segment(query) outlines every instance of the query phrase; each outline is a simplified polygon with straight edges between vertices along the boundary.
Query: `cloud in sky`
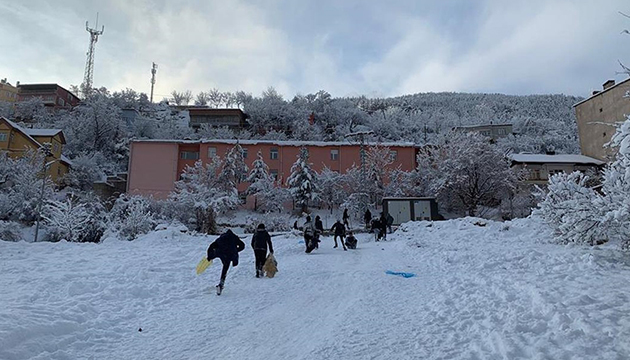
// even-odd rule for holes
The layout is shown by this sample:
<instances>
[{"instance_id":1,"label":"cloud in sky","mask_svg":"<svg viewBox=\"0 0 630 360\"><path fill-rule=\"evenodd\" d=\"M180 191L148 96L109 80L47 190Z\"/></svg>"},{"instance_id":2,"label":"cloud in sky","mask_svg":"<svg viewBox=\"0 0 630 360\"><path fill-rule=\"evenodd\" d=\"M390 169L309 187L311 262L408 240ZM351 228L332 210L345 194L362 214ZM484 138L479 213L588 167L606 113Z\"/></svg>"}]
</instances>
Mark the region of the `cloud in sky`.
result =
<instances>
[{"instance_id":1,"label":"cloud in sky","mask_svg":"<svg viewBox=\"0 0 630 360\"><path fill-rule=\"evenodd\" d=\"M0 77L24 83L55 82L67 87L82 82L89 36L84 27L86 19L94 27L96 11L105 30L96 47L94 84L114 90L129 88L149 93L151 62L159 64L155 94L158 100L173 90L191 90L195 93L213 88L232 91L244 90L257 95L271 85L288 98L297 93L311 93L323 89L336 96L358 95L385 96L434 91L497 92L511 94L562 93L585 96L609 78L623 79L617 60L630 62L630 36L620 34L630 23L619 11L630 12L630 6L623 0L585 1L554 0L510 1L406 1L394 2L347 0L298 1L274 0L259 2L248 0L195 1L137 0L84 1L80 0L35 1L1 1L0 44L3 54L0 58Z\"/></svg>"}]
</instances>

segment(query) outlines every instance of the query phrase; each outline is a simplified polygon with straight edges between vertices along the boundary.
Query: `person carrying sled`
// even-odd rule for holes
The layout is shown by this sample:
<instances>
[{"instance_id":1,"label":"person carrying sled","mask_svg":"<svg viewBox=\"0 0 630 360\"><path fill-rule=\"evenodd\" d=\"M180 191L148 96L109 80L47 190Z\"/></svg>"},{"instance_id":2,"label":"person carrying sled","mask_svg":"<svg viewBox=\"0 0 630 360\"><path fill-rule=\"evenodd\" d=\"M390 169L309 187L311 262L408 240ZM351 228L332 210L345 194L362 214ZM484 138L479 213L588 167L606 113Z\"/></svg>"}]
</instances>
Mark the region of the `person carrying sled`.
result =
<instances>
[{"instance_id":1,"label":"person carrying sled","mask_svg":"<svg viewBox=\"0 0 630 360\"><path fill-rule=\"evenodd\" d=\"M239 257L238 253L246 247L242 240L229 229L217 238L209 247L207 251L207 259L210 261L217 257L221 259L223 266L219 284L216 286L217 290L217 295L220 295L224 287L225 282L228 269L231 262L233 266L238 266Z\"/></svg>"},{"instance_id":2,"label":"person carrying sled","mask_svg":"<svg viewBox=\"0 0 630 360\"><path fill-rule=\"evenodd\" d=\"M353 232L349 230L348 235L345 241L345 244L348 249L356 249L357 243L357 239L353 236Z\"/></svg>"},{"instance_id":3,"label":"person carrying sled","mask_svg":"<svg viewBox=\"0 0 630 360\"><path fill-rule=\"evenodd\" d=\"M306 221L303 228L303 234L306 247L306 253L310 253L314 249L318 247L318 238L316 238L316 232L315 225L312 221L310 216L306 216Z\"/></svg>"},{"instance_id":4,"label":"person carrying sled","mask_svg":"<svg viewBox=\"0 0 630 360\"><path fill-rule=\"evenodd\" d=\"M372 219L372 215L368 208L364 215L364 220L366 229L368 229L370 227L370 223Z\"/></svg>"},{"instance_id":5,"label":"person carrying sled","mask_svg":"<svg viewBox=\"0 0 630 360\"><path fill-rule=\"evenodd\" d=\"M261 223L258 226L256 231L252 237L251 245L254 251L255 257L256 278L263 277L263 267L265 263L267 256L267 248L272 255L274 253L270 234L265 230L265 225Z\"/></svg>"},{"instance_id":6,"label":"person carrying sled","mask_svg":"<svg viewBox=\"0 0 630 360\"><path fill-rule=\"evenodd\" d=\"M345 230L346 230L344 224L340 222L338 219L331 229L332 232L334 232L334 241L335 243L334 248L338 248L337 238L339 237L344 250L345 252L347 249L345 243L344 244Z\"/></svg>"},{"instance_id":7,"label":"person carrying sled","mask_svg":"<svg viewBox=\"0 0 630 360\"><path fill-rule=\"evenodd\" d=\"M350 229L349 220L349 216L347 208L345 208L343 213L342 220L343 218L343 223L346 228L346 229Z\"/></svg>"}]
</instances>

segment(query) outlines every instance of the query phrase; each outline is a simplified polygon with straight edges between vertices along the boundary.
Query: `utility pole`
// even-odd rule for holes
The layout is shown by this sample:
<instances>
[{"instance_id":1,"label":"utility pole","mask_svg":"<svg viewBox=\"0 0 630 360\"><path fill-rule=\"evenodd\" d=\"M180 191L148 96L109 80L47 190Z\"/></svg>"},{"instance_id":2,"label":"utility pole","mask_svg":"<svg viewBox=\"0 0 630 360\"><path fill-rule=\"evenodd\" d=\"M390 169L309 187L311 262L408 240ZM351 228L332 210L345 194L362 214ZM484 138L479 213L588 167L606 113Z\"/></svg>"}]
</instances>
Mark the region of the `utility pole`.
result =
<instances>
[{"instance_id":1,"label":"utility pole","mask_svg":"<svg viewBox=\"0 0 630 360\"><path fill-rule=\"evenodd\" d=\"M51 151L51 147L50 143L45 143L40 149L43 153L42 178L42 184L40 192L39 197L37 208L36 225L35 231L34 242L38 242L39 223L40 225L41 209L45 190L45 186L47 177L47 168L49 164L47 162L47 158L53 155Z\"/></svg>"},{"instance_id":2,"label":"utility pole","mask_svg":"<svg viewBox=\"0 0 630 360\"><path fill-rule=\"evenodd\" d=\"M102 30L98 31L97 29L98 25L98 12L97 14L96 25L94 29L89 28L87 20L86 23L86 29L90 34L90 43L87 55L84 77L82 88L84 99L91 93L93 81L93 75L94 57L95 45L98 40L98 36L104 33L104 26L102 26Z\"/></svg>"},{"instance_id":3,"label":"utility pole","mask_svg":"<svg viewBox=\"0 0 630 360\"><path fill-rule=\"evenodd\" d=\"M153 94L154 90L155 78L157 70L157 64L153 62L152 65L151 74L152 72L151 84L150 101L152 104L153 100Z\"/></svg>"}]
</instances>

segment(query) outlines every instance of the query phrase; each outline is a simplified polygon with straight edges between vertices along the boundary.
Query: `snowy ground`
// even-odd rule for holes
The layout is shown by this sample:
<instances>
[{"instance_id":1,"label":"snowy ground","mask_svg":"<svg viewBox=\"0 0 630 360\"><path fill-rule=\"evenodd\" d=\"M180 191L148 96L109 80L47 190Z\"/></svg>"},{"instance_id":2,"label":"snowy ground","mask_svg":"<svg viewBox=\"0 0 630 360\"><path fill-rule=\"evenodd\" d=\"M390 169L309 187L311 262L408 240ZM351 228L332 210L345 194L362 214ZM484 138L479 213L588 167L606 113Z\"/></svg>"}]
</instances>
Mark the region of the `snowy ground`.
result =
<instances>
[{"instance_id":1,"label":"snowy ground","mask_svg":"<svg viewBox=\"0 0 630 360\"><path fill-rule=\"evenodd\" d=\"M359 250L332 249L332 238L325 238L320 248L308 256L296 236L273 237L280 271L274 279L254 279L253 254L249 246L242 254L240 265L230 271L223 295L217 297L214 291L220 268L215 264L199 277L193 271L213 237L192 237L169 229L152 233L133 242L112 241L96 244L0 242L0 359L630 359L630 260L611 247L583 248L544 244L549 237L544 226L530 219L509 223L489 222L484 227L474 225L479 219L466 219L432 223L424 222L405 224L384 243L376 243L366 234L359 236ZM385 274L386 270L416 273L417 277L407 278Z\"/></svg>"}]
</instances>

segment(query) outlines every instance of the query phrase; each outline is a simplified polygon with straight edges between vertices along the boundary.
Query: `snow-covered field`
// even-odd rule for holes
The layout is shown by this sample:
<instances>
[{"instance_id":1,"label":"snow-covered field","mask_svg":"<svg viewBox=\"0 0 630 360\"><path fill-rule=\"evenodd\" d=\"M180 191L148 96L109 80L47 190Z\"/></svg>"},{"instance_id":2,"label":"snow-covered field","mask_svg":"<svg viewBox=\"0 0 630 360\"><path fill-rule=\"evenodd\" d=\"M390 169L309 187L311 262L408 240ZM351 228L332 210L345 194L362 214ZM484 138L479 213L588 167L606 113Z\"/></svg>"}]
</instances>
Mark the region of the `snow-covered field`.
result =
<instances>
[{"instance_id":1,"label":"snow-covered field","mask_svg":"<svg viewBox=\"0 0 630 360\"><path fill-rule=\"evenodd\" d=\"M359 249L346 251L332 248L332 238L326 237L317 251L307 255L297 235L273 237L280 271L274 279L255 279L252 252L249 247L242 253L240 266L230 270L223 295L214 294L220 268L216 263L199 277L194 270L213 237L185 235L171 229L154 232L132 242L108 240L101 244L51 243L12 243L0 241L0 359L630 359L630 259L611 246L590 248L547 244L550 236L545 226L532 219L503 223L483 221L487 226L474 225L479 219L470 218L433 223L423 222L405 224L385 242L377 243L367 234L359 235ZM387 270L415 273L416 277L406 278L386 274Z\"/></svg>"}]
</instances>

